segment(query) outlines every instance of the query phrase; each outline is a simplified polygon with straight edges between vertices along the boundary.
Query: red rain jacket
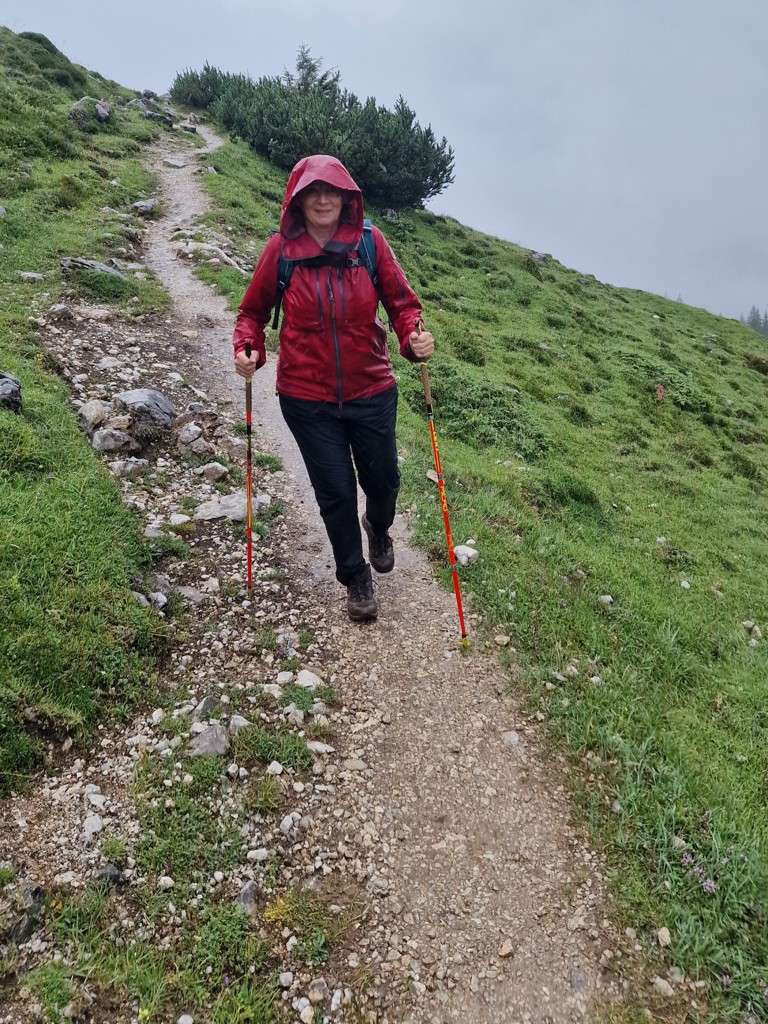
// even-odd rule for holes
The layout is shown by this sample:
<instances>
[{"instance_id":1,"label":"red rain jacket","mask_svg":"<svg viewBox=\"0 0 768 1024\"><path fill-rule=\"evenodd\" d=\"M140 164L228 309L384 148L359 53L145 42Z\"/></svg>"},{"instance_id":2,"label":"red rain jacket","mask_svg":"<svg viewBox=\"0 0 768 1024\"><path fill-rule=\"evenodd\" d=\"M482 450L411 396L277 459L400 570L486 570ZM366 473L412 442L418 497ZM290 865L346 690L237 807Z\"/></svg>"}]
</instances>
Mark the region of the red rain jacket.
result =
<instances>
[{"instance_id":1,"label":"red rain jacket","mask_svg":"<svg viewBox=\"0 0 768 1024\"><path fill-rule=\"evenodd\" d=\"M394 386L395 380L386 344L386 333L376 315L379 298L365 266L348 266L346 261L354 259L363 229L363 201L361 192L343 165L334 156L314 155L299 161L290 174L281 213L280 232L268 240L239 309L233 340L236 355L250 343L261 367L266 361L264 331L277 297L278 263L281 251L286 260L305 259L330 254L338 260L337 264L316 266L296 265L283 297L276 387L279 394L297 398L338 403L371 396ZM377 270L381 291L404 357L416 363L408 338L422 316L420 304L382 233L373 226ZM351 202L343 207L339 229L323 250L305 230L301 211L290 204L297 193L318 179L353 194Z\"/></svg>"}]
</instances>

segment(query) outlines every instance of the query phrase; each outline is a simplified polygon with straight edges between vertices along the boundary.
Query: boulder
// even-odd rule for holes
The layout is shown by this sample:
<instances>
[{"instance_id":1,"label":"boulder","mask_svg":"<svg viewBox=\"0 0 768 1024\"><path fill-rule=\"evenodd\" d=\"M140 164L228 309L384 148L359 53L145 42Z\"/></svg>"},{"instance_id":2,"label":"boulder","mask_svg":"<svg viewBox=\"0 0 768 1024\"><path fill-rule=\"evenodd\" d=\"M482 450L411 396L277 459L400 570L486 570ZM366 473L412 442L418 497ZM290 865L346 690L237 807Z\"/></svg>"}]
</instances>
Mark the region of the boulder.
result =
<instances>
[{"instance_id":1,"label":"boulder","mask_svg":"<svg viewBox=\"0 0 768 1024\"><path fill-rule=\"evenodd\" d=\"M83 404L78 410L77 414L82 426L87 433L91 435L111 417L113 411L111 405L107 402L97 399L93 399Z\"/></svg>"},{"instance_id":2,"label":"boulder","mask_svg":"<svg viewBox=\"0 0 768 1024\"><path fill-rule=\"evenodd\" d=\"M223 726L216 724L209 726L197 735L191 742L189 748L189 755L194 756L221 755L226 753L230 744L230 739L226 730Z\"/></svg>"},{"instance_id":3,"label":"boulder","mask_svg":"<svg viewBox=\"0 0 768 1024\"><path fill-rule=\"evenodd\" d=\"M7 409L17 414L21 414L22 409L21 384L19 380L12 375L4 371L0 371L0 408Z\"/></svg>"},{"instance_id":4,"label":"boulder","mask_svg":"<svg viewBox=\"0 0 768 1024\"><path fill-rule=\"evenodd\" d=\"M203 521L222 518L242 523L246 518L246 495L244 491L238 491L222 497L217 497L198 506L194 514L194 519ZM258 495L253 504L258 505Z\"/></svg>"},{"instance_id":5,"label":"boulder","mask_svg":"<svg viewBox=\"0 0 768 1024\"><path fill-rule=\"evenodd\" d=\"M153 389L140 388L120 393L114 399L115 407L126 411L131 415L134 425L140 426L169 427L175 414L175 408L169 400L161 393Z\"/></svg>"},{"instance_id":6,"label":"boulder","mask_svg":"<svg viewBox=\"0 0 768 1024\"><path fill-rule=\"evenodd\" d=\"M105 264L98 261L81 257L63 257L60 262L60 266L63 273L68 274L76 270L90 270L119 277L123 280L129 280L116 267Z\"/></svg>"},{"instance_id":7,"label":"boulder","mask_svg":"<svg viewBox=\"0 0 768 1024\"><path fill-rule=\"evenodd\" d=\"M109 453L122 450L133 451L137 450L140 446L136 440L122 430L105 428L96 430L91 441L92 445L96 450Z\"/></svg>"},{"instance_id":8,"label":"boulder","mask_svg":"<svg viewBox=\"0 0 768 1024\"><path fill-rule=\"evenodd\" d=\"M151 197L150 199L142 200L136 202L132 204L132 209L141 216L151 216L157 205L157 200Z\"/></svg>"},{"instance_id":9,"label":"boulder","mask_svg":"<svg viewBox=\"0 0 768 1024\"><path fill-rule=\"evenodd\" d=\"M95 108L96 116L99 121L103 123L109 120L111 115L111 109L109 104L102 100L96 101Z\"/></svg>"},{"instance_id":10,"label":"boulder","mask_svg":"<svg viewBox=\"0 0 768 1024\"><path fill-rule=\"evenodd\" d=\"M90 118L90 112L95 112L95 108L98 101L94 97L84 96L73 104L69 112L68 117L72 120L80 124L87 124Z\"/></svg>"}]
</instances>

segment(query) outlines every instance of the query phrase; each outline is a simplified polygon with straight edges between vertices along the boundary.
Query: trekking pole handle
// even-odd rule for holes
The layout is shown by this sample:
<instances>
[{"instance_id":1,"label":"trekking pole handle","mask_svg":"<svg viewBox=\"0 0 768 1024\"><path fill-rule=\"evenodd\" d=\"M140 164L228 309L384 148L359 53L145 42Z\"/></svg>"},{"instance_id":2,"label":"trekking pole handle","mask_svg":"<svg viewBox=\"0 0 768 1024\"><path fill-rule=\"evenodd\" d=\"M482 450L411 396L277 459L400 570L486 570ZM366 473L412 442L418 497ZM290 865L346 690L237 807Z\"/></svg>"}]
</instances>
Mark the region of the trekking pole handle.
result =
<instances>
[{"instance_id":1,"label":"trekking pole handle","mask_svg":"<svg viewBox=\"0 0 768 1024\"><path fill-rule=\"evenodd\" d=\"M432 404L432 399L429 381L427 363L422 361L419 365L424 396L427 406L431 408Z\"/></svg>"},{"instance_id":2,"label":"trekking pole handle","mask_svg":"<svg viewBox=\"0 0 768 1024\"><path fill-rule=\"evenodd\" d=\"M426 404L431 410L432 402L431 389L430 389L427 365L426 361L421 361L419 365L423 390ZM420 317L416 321L414 329L419 334L424 331L424 324Z\"/></svg>"}]
</instances>

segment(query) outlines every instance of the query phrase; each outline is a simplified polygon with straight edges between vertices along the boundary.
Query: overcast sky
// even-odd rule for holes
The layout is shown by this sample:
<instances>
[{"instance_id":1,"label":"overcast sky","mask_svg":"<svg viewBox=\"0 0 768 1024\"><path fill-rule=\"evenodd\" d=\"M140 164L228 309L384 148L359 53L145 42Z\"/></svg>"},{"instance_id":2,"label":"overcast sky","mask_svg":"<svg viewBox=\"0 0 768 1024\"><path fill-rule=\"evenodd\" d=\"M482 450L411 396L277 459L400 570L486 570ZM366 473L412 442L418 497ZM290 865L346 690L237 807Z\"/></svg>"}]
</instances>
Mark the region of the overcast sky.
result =
<instances>
[{"instance_id":1,"label":"overcast sky","mask_svg":"<svg viewBox=\"0 0 768 1024\"><path fill-rule=\"evenodd\" d=\"M70 59L130 87L166 91L179 70L210 64L257 78L293 68L299 44L306 43L327 68L338 68L347 89L391 107L401 93L422 123L448 139L456 153L455 183L429 205L435 212L450 214L467 225L551 254L562 263L607 282L647 290L733 317L768 305L768 2L764 0L189 0L134 0L122 4L102 0L0 0L0 25L45 33Z\"/></svg>"}]
</instances>

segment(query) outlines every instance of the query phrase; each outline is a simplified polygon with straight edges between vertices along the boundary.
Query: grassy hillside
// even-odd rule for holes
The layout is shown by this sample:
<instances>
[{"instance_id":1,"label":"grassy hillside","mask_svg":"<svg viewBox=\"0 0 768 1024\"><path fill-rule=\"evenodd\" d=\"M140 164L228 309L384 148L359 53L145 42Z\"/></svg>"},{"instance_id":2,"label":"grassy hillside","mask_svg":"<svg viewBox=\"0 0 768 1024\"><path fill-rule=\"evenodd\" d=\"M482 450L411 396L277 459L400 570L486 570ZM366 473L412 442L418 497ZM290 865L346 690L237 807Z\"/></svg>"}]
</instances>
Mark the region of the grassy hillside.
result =
<instances>
[{"instance_id":1,"label":"grassy hillside","mask_svg":"<svg viewBox=\"0 0 768 1024\"><path fill-rule=\"evenodd\" d=\"M388 223L373 211L421 298L439 349L430 369L455 540L476 539L481 559L460 572L474 612L475 644L501 633L511 637L524 671L510 667L510 685L526 693L532 706L572 754L582 812L608 852L618 903L628 925L641 926L649 957L658 953L655 931L665 925L673 935L668 961L707 981L712 1021L738 1021L745 1007L764 1017L768 1001L767 883L768 641L762 639L768 601L768 524L764 484L768 469L768 350L763 339L736 323L647 293L611 287L555 261L421 210ZM229 234L244 252L259 251L278 219L285 178L241 145L229 145L210 158L220 174L204 178L216 205L210 223ZM402 504L418 508L416 537L444 567L444 537L435 487L425 479L432 458L416 371L393 354L401 392L399 447L405 456ZM233 309L242 297L242 279L231 270L206 268L202 273L229 294Z\"/></svg>"},{"instance_id":2,"label":"grassy hillside","mask_svg":"<svg viewBox=\"0 0 768 1024\"><path fill-rule=\"evenodd\" d=\"M141 311L166 302L152 281L125 284L118 295L103 295L96 280L83 277L64 284L59 269L59 257L78 255L104 260L124 244L121 222L98 211L133 201L152 183L140 164L142 144L155 137L158 129L115 102L136 95L72 64L44 36L0 30L0 203L5 212L0 217L0 368L22 380L23 416L0 410L0 794L21 785L42 757L41 734L71 730L84 736L106 701L114 705L126 701L147 666L141 660L152 643L152 625L131 596L129 584L146 558L135 520L121 502L119 491L77 426L63 382L53 374L36 339L34 318L59 300L84 296ZM103 126L94 120L77 124L67 116L73 103L86 94L111 102L114 116ZM20 271L42 273L44 281L29 284L20 278Z\"/></svg>"}]
</instances>

